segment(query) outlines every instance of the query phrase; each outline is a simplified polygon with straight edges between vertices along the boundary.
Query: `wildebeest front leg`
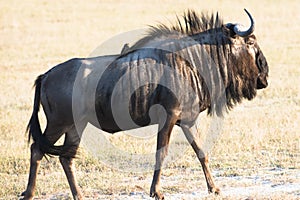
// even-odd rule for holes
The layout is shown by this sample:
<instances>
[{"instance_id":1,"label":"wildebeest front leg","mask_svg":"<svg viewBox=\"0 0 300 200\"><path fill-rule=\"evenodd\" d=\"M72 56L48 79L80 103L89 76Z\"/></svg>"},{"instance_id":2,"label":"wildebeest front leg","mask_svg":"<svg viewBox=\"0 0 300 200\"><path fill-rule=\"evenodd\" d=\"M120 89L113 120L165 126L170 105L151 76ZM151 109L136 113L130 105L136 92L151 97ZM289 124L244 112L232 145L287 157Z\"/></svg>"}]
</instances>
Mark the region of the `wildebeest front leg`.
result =
<instances>
[{"instance_id":1,"label":"wildebeest front leg","mask_svg":"<svg viewBox=\"0 0 300 200\"><path fill-rule=\"evenodd\" d=\"M78 186L75 175L75 167L73 161L73 157L67 157L61 156L59 157L60 163L61 163L65 173L71 190L74 200L79 200L83 199L83 197ZM71 151L74 152L74 158L80 142L80 137L77 132L76 129L76 127L73 127L72 129L67 132L65 137L64 146L67 148L71 148ZM68 149L65 150L68 151Z\"/></svg>"},{"instance_id":2,"label":"wildebeest front leg","mask_svg":"<svg viewBox=\"0 0 300 200\"><path fill-rule=\"evenodd\" d=\"M35 190L37 174L41 159L42 159L44 155L39 149L38 145L35 143L34 142L31 146L31 151L30 166L30 170L28 182L27 188L21 195L23 200L29 200L33 198L33 194Z\"/></svg>"},{"instance_id":3,"label":"wildebeest front leg","mask_svg":"<svg viewBox=\"0 0 300 200\"><path fill-rule=\"evenodd\" d=\"M190 128L182 127L184 133L187 139L191 145L197 156L200 162L205 176L208 189L208 192L211 193L219 194L220 192L219 188L216 187L214 183L213 178L211 174L208 162L208 157L205 153L201 148L199 144L197 136L197 131L195 128L195 127Z\"/></svg>"},{"instance_id":4,"label":"wildebeest front leg","mask_svg":"<svg viewBox=\"0 0 300 200\"><path fill-rule=\"evenodd\" d=\"M164 197L160 192L160 184L161 168L164 160L166 156L167 156L169 143L171 132L177 119L175 116L167 116L166 120L163 124L159 124L159 130L157 138L157 143L156 160L155 169L151 186L150 193L150 197L155 197L155 199L160 200L164 199Z\"/></svg>"}]
</instances>

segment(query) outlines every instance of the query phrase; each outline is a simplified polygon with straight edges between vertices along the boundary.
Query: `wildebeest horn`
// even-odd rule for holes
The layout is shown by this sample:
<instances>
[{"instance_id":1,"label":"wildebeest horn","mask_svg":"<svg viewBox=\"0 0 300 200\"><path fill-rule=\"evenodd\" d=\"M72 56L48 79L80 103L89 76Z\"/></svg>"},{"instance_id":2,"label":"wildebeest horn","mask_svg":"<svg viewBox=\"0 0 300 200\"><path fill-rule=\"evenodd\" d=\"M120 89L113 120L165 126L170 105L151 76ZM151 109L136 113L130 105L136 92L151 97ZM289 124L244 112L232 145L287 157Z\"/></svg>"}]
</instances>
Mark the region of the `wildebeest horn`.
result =
<instances>
[{"instance_id":1,"label":"wildebeest horn","mask_svg":"<svg viewBox=\"0 0 300 200\"><path fill-rule=\"evenodd\" d=\"M246 37L253 33L255 28L255 24L253 19L250 13L245 9L244 9L248 16L249 16L251 23L251 25L249 29L247 30L243 30L244 28L244 26L239 24L236 24L233 29L236 34L242 37Z\"/></svg>"}]
</instances>

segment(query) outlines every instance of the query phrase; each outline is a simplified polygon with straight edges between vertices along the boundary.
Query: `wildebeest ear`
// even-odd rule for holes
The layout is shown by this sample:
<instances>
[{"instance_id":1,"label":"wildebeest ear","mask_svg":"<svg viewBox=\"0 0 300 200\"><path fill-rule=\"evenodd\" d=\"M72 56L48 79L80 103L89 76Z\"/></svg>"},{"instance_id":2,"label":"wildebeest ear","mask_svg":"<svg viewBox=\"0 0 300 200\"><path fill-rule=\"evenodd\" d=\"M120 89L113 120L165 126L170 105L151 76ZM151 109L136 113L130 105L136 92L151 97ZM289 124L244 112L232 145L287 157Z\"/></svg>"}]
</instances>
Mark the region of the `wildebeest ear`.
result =
<instances>
[{"instance_id":1,"label":"wildebeest ear","mask_svg":"<svg viewBox=\"0 0 300 200\"><path fill-rule=\"evenodd\" d=\"M121 55L128 53L128 52L130 49L129 44L127 43L125 43L121 51Z\"/></svg>"},{"instance_id":2,"label":"wildebeest ear","mask_svg":"<svg viewBox=\"0 0 300 200\"><path fill-rule=\"evenodd\" d=\"M234 28L235 24L228 23L228 24L223 25L222 28L225 35L232 38L234 38L238 35L234 32Z\"/></svg>"}]
</instances>

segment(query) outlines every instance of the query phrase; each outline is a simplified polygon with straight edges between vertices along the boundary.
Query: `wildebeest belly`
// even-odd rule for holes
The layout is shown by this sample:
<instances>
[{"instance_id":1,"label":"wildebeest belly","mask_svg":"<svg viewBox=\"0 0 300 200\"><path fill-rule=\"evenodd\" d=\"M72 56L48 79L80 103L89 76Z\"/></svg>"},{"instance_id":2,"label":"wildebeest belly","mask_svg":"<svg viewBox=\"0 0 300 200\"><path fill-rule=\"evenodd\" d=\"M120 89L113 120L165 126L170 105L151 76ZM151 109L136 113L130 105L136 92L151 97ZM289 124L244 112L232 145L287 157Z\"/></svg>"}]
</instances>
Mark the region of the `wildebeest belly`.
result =
<instances>
[{"instance_id":1,"label":"wildebeest belly","mask_svg":"<svg viewBox=\"0 0 300 200\"><path fill-rule=\"evenodd\" d=\"M132 129L158 123L160 112L172 112L172 109L179 107L176 98L168 88L160 84L161 79L163 75L163 70L164 66L157 64L155 60L148 59L146 60L140 60L139 63L132 63L129 66L125 64L115 63L118 67L113 65L108 67L102 75L96 90L95 103L96 115L101 129L108 132L114 132ZM152 106L158 104L162 106Z\"/></svg>"},{"instance_id":2,"label":"wildebeest belly","mask_svg":"<svg viewBox=\"0 0 300 200\"><path fill-rule=\"evenodd\" d=\"M96 106L95 104L97 118L99 123L100 128L105 131L112 133L124 130L128 130L151 125L159 122L161 115L167 112L171 112L172 108L177 106L175 102L177 101L167 89L159 85L152 84L148 84L140 87L130 94L120 94L112 92L112 94L107 94L103 93L97 96Z\"/></svg>"}]
</instances>

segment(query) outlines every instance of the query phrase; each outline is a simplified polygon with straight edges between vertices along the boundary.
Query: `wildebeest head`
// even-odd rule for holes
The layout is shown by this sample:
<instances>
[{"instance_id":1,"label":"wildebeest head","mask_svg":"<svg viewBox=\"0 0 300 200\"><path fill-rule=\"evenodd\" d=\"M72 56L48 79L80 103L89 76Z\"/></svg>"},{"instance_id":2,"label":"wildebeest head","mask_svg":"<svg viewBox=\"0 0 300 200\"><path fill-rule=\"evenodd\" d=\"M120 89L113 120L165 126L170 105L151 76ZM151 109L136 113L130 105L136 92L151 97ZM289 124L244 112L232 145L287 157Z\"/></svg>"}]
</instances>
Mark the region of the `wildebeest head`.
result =
<instances>
[{"instance_id":1,"label":"wildebeest head","mask_svg":"<svg viewBox=\"0 0 300 200\"><path fill-rule=\"evenodd\" d=\"M248 15L250 19L251 23L250 27L246 30L242 30L243 26L239 24L235 24L229 23L224 26L224 31L229 37L232 43L232 52L235 57L236 55L236 61L239 63L245 63L245 66L241 66L241 64L238 64L237 67L244 72L248 73L252 73L252 77L257 77L253 84L256 84L256 89L261 89L268 86L267 76L268 78L268 65L267 61L256 40L256 38L253 33L255 28L255 24L253 19L250 13L245 9L245 10Z\"/></svg>"}]
</instances>

